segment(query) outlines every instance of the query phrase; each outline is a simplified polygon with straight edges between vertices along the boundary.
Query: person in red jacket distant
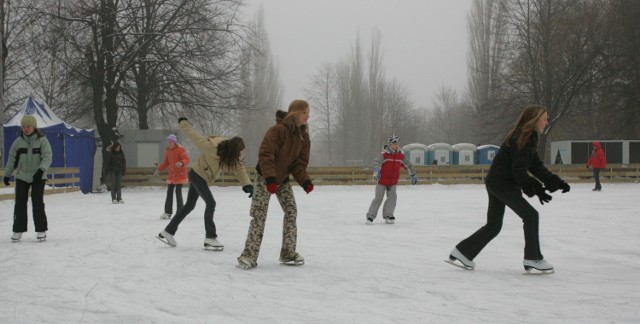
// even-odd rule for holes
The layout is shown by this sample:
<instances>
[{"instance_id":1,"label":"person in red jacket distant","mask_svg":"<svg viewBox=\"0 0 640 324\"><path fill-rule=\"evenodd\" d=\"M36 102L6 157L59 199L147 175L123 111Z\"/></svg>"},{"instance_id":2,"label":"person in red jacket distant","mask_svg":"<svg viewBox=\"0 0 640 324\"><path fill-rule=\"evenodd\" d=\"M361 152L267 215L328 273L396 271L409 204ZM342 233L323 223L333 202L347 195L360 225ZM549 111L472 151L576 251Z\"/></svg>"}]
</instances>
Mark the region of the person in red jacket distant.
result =
<instances>
[{"instance_id":1,"label":"person in red jacket distant","mask_svg":"<svg viewBox=\"0 0 640 324\"><path fill-rule=\"evenodd\" d=\"M599 177L600 170L606 168L606 158L604 152L601 147L601 142L592 142L592 146L593 148L589 159L586 164L587 168L591 167L593 169L593 173L595 181L595 187L592 191L601 191L602 188Z\"/></svg>"},{"instance_id":2,"label":"person in red jacket distant","mask_svg":"<svg viewBox=\"0 0 640 324\"><path fill-rule=\"evenodd\" d=\"M394 134L388 138L388 143L384 145L373 165L374 171L373 176L377 183L375 191L375 196L366 215L366 224L371 225L376 217L385 194L386 192L387 198L383 207L383 217L386 224L395 224L394 212L397 199L396 189L400 175L400 169L408 169L411 176L411 182L414 186L417 182L416 172L412 164L408 155L405 155L399 144L399 140L398 136Z\"/></svg>"},{"instance_id":3,"label":"person in red jacket distant","mask_svg":"<svg viewBox=\"0 0 640 324\"><path fill-rule=\"evenodd\" d=\"M188 183L188 179L187 166L190 160L185 148L177 143L177 138L174 134L170 134L167 138L167 147L164 159L153 174L156 176L162 171L168 167L169 169L169 174L166 181L168 185L164 210L160 217L162 219L167 219L171 218L173 205L173 193L175 188L176 201L177 203L177 210L183 207L182 186Z\"/></svg>"}]
</instances>

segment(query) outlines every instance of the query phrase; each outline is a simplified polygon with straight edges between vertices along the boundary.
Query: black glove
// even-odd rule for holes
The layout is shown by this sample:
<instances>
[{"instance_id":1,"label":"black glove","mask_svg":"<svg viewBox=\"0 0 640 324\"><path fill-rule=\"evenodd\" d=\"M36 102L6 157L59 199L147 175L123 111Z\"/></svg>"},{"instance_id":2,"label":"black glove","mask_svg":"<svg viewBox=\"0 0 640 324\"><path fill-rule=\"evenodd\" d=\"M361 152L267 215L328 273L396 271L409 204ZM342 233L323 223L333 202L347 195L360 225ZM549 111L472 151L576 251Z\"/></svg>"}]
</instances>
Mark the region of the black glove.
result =
<instances>
[{"instance_id":1,"label":"black glove","mask_svg":"<svg viewBox=\"0 0 640 324\"><path fill-rule=\"evenodd\" d=\"M569 184L563 181L563 182L558 185L559 188L562 189L561 193L565 193L570 191L570 187Z\"/></svg>"},{"instance_id":2,"label":"black glove","mask_svg":"<svg viewBox=\"0 0 640 324\"><path fill-rule=\"evenodd\" d=\"M532 197L537 194L538 191L543 188L539 181L533 178L529 178L526 183L522 186L522 190L528 197Z\"/></svg>"},{"instance_id":3,"label":"black glove","mask_svg":"<svg viewBox=\"0 0 640 324\"><path fill-rule=\"evenodd\" d=\"M44 170L40 169L38 169L33 176L33 181L41 181L43 176Z\"/></svg>"},{"instance_id":4,"label":"black glove","mask_svg":"<svg viewBox=\"0 0 640 324\"><path fill-rule=\"evenodd\" d=\"M552 200L552 196L548 194L545 192L547 189L543 187L538 190L537 190L535 194L537 195L542 206L544 203L548 203Z\"/></svg>"},{"instance_id":5,"label":"black glove","mask_svg":"<svg viewBox=\"0 0 640 324\"><path fill-rule=\"evenodd\" d=\"M3 178L3 180L5 185L8 186L10 185L10 181L9 183L10 178L6 176Z\"/></svg>"},{"instance_id":6,"label":"black glove","mask_svg":"<svg viewBox=\"0 0 640 324\"><path fill-rule=\"evenodd\" d=\"M184 117L179 117L178 122L179 123L184 120L184 121L188 121L188 119Z\"/></svg>"},{"instance_id":7,"label":"black glove","mask_svg":"<svg viewBox=\"0 0 640 324\"><path fill-rule=\"evenodd\" d=\"M242 187L242 189L244 192L249 194L248 198L252 198L253 196L254 191L254 187L251 185L246 185Z\"/></svg>"}]
</instances>

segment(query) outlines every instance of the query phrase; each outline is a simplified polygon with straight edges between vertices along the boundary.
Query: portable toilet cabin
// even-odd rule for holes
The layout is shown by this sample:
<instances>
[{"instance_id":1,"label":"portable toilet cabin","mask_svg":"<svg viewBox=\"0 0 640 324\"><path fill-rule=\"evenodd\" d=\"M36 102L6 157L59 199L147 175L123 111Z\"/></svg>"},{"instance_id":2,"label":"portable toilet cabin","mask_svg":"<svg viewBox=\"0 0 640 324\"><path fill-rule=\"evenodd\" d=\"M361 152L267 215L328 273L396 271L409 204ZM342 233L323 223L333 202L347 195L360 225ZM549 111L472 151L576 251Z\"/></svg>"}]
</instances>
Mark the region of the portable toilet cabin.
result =
<instances>
[{"instance_id":1,"label":"portable toilet cabin","mask_svg":"<svg viewBox=\"0 0 640 324\"><path fill-rule=\"evenodd\" d=\"M402 148L405 154L408 155L410 160L413 165L427 165L427 154L428 150L427 145L418 143L412 143L404 146Z\"/></svg>"},{"instance_id":2,"label":"portable toilet cabin","mask_svg":"<svg viewBox=\"0 0 640 324\"><path fill-rule=\"evenodd\" d=\"M482 145L477 147L477 164L484 165L490 165L495 157L499 149L499 146L489 144L487 145Z\"/></svg>"},{"instance_id":3,"label":"portable toilet cabin","mask_svg":"<svg viewBox=\"0 0 640 324\"><path fill-rule=\"evenodd\" d=\"M452 146L453 152L453 165L474 165L475 163L476 145L468 143L460 143Z\"/></svg>"},{"instance_id":4,"label":"portable toilet cabin","mask_svg":"<svg viewBox=\"0 0 640 324\"><path fill-rule=\"evenodd\" d=\"M452 145L445 143L435 143L428 146L428 158L429 164L436 165L449 165L452 160Z\"/></svg>"}]
</instances>

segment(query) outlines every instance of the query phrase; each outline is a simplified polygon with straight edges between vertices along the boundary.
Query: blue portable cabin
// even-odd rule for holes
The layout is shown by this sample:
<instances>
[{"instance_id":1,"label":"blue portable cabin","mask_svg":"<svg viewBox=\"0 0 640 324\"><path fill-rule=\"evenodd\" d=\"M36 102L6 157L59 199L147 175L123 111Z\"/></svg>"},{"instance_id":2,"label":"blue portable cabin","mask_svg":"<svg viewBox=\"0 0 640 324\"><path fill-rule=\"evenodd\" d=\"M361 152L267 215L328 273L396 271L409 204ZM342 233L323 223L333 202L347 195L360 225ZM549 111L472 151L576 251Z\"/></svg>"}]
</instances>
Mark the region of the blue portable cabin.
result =
<instances>
[{"instance_id":1,"label":"blue portable cabin","mask_svg":"<svg viewBox=\"0 0 640 324\"><path fill-rule=\"evenodd\" d=\"M436 143L428 145L428 158L429 164L434 165L447 165L451 164L452 158L452 145L445 143Z\"/></svg>"},{"instance_id":2,"label":"blue portable cabin","mask_svg":"<svg viewBox=\"0 0 640 324\"><path fill-rule=\"evenodd\" d=\"M428 155L427 154L428 150L427 145L418 143L412 143L401 147L405 154L409 156L410 160L413 165L427 165L429 160L427 159Z\"/></svg>"},{"instance_id":3,"label":"blue portable cabin","mask_svg":"<svg viewBox=\"0 0 640 324\"><path fill-rule=\"evenodd\" d=\"M474 165L476 160L475 156L477 147L473 144L469 143L459 143L452 146L453 152L453 165Z\"/></svg>"},{"instance_id":4,"label":"blue portable cabin","mask_svg":"<svg viewBox=\"0 0 640 324\"><path fill-rule=\"evenodd\" d=\"M493 160L495 157L499 149L499 146L488 144L486 145L482 145L477 147L477 164L484 165L488 165L492 164Z\"/></svg>"}]
</instances>

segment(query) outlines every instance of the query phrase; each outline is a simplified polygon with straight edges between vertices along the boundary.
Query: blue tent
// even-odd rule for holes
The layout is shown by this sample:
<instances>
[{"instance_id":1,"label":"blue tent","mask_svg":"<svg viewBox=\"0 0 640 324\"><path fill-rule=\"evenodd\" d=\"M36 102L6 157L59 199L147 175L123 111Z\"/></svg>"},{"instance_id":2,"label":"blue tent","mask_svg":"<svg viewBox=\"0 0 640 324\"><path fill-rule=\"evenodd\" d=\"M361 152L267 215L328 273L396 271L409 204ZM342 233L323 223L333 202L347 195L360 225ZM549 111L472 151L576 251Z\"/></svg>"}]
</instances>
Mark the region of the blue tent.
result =
<instances>
[{"instance_id":1,"label":"blue tent","mask_svg":"<svg viewBox=\"0 0 640 324\"><path fill-rule=\"evenodd\" d=\"M4 126L4 149L3 156L5 165L6 165L10 147L21 131L20 121L24 115L33 115L37 121L37 128L45 134L50 143L52 149L53 155L52 167L80 167L80 183L74 184L80 186L80 190L84 193L91 192L93 181L93 174L94 158L96 147L95 130L91 129L87 130L75 128L64 122L43 102L37 100L30 96L26 100L20 109L9 120Z\"/></svg>"}]
</instances>

